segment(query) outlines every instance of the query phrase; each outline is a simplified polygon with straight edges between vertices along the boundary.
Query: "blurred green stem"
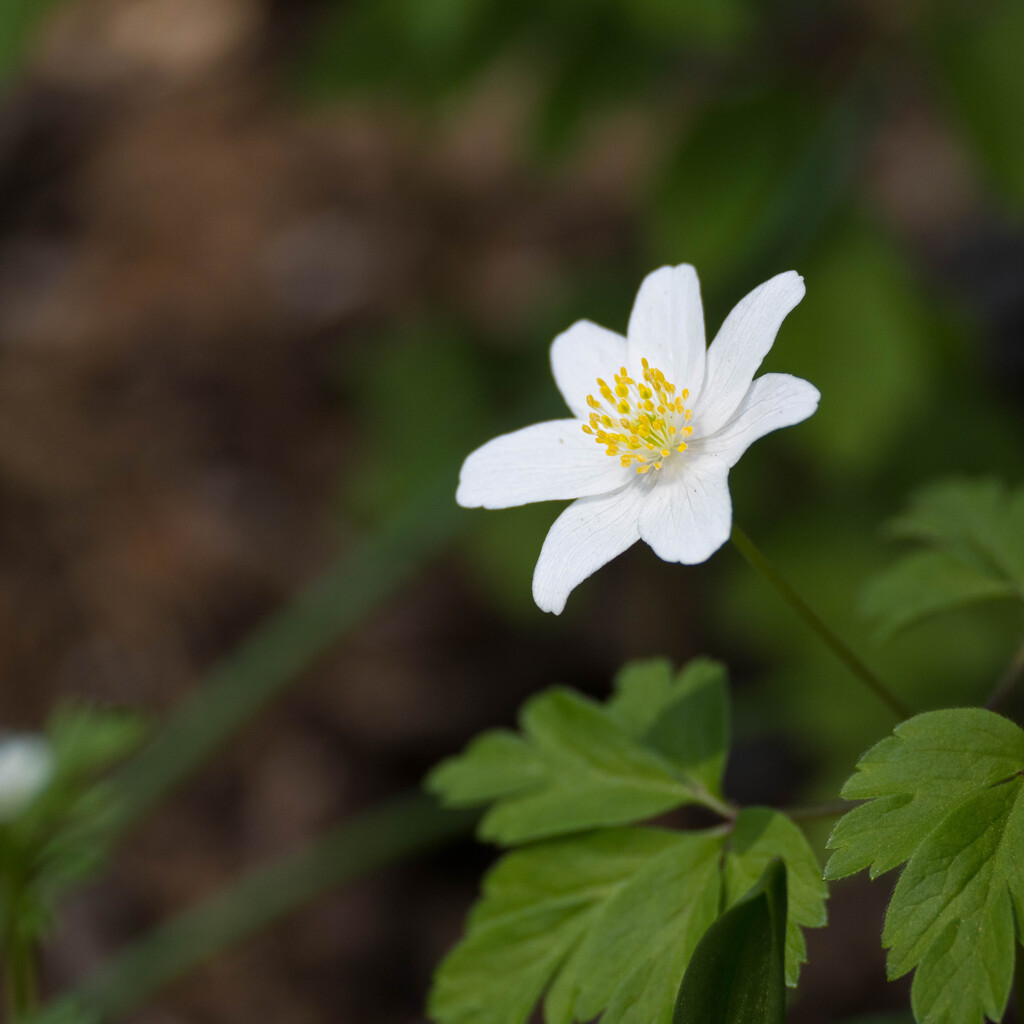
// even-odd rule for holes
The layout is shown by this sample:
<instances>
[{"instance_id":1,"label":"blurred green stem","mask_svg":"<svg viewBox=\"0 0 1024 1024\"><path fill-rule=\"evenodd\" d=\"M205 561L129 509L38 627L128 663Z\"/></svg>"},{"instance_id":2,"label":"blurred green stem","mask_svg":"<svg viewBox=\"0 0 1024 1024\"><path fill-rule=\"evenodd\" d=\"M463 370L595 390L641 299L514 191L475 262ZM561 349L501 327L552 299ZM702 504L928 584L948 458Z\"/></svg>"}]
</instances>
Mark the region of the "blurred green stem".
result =
<instances>
[{"instance_id":1,"label":"blurred green stem","mask_svg":"<svg viewBox=\"0 0 1024 1024\"><path fill-rule=\"evenodd\" d=\"M236 651L210 672L203 683L174 713L152 741L112 778L113 802L110 817L95 826L100 844L111 843L209 758L236 732L329 650L377 604L408 580L417 569L454 537L462 523L454 500L455 472L439 475L434 485L403 506L367 538L353 543L335 566L246 639Z\"/></svg>"},{"instance_id":2,"label":"blurred green stem","mask_svg":"<svg viewBox=\"0 0 1024 1024\"><path fill-rule=\"evenodd\" d=\"M198 906L179 915L106 964L76 990L52 1004L34 1020L36 1024L73 1020L116 1021L172 980L281 917L310 902L327 891L375 869L441 845L470 831L478 812L446 810L423 794L413 793L396 798L331 831L302 850L268 866L254 870Z\"/></svg>"},{"instance_id":3,"label":"blurred green stem","mask_svg":"<svg viewBox=\"0 0 1024 1024\"><path fill-rule=\"evenodd\" d=\"M1000 678L985 704L986 708L997 712L1002 708L1024 676L1024 642L1022 642L1009 665Z\"/></svg>"},{"instance_id":4,"label":"blurred green stem","mask_svg":"<svg viewBox=\"0 0 1024 1024\"><path fill-rule=\"evenodd\" d=\"M802 618L807 625L865 686L893 711L900 720L910 717L911 711L822 620L782 576L739 526L733 524L731 540L749 564L765 578L777 591L785 602Z\"/></svg>"}]
</instances>

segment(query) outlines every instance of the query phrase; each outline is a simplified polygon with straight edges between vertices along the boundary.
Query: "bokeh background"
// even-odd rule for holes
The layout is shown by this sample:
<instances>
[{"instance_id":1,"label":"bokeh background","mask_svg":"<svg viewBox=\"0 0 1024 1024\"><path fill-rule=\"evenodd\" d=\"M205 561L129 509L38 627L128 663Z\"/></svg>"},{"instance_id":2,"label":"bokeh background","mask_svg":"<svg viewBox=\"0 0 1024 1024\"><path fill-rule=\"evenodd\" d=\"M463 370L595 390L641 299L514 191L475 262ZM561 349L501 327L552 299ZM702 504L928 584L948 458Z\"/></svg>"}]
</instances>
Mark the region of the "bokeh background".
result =
<instances>
[{"instance_id":1,"label":"bokeh background","mask_svg":"<svg viewBox=\"0 0 1024 1024\"><path fill-rule=\"evenodd\" d=\"M742 295L773 273L795 267L806 277L808 297L787 321L767 366L810 378L824 395L812 421L761 441L732 475L736 519L916 709L981 700L1017 642L1018 623L995 607L944 618L883 643L858 609L861 587L896 549L879 529L918 485L944 475L997 475L1019 484L1024 443L1024 6L1015 2L837 0L1 0L0 24L0 719L6 728L38 728L58 699L74 696L162 715L264 618L382 521L410 506L455 541L427 546L412 581L368 600L361 625L125 844L105 877L65 901L45 957L46 990L60 992L144 930L235 876L419 781L427 768L485 726L511 723L524 696L557 681L602 697L617 666L634 657L714 655L729 662L736 700L737 744L728 777L734 798L780 804L832 797L858 754L892 723L730 548L693 571L662 564L641 544L580 588L557 620L532 606L529 577L555 506L468 513L450 501L460 457L497 432L561 413L546 361L550 338L581 316L622 331L641 276L664 262L698 266L711 330ZM431 967L455 938L489 853L466 842L328 897L178 984L131 1018L136 1024L418 1022ZM791 1018L797 1024L906 1003L902 987L886 985L878 937L889 884L854 881L833 887L831 929L810 937L811 960Z\"/></svg>"}]
</instances>

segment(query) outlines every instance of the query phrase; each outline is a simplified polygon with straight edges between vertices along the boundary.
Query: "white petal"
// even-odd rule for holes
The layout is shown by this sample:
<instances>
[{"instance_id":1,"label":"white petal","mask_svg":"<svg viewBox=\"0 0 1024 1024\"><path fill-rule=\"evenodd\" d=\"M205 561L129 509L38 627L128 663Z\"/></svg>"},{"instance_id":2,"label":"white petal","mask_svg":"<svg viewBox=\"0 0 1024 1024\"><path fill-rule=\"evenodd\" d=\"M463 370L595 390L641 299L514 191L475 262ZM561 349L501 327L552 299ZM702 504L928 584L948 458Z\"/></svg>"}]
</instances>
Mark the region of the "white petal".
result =
<instances>
[{"instance_id":1,"label":"white petal","mask_svg":"<svg viewBox=\"0 0 1024 1024\"><path fill-rule=\"evenodd\" d=\"M640 537L665 561L696 564L706 560L730 537L732 522L732 507L727 481L728 467L696 458L681 460L680 469L662 470L657 484L648 496L640 514L639 525Z\"/></svg>"},{"instance_id":2,"label":"white petal","mask_svg":"<svg viewBox=\"0 0 1024 1024\"><path fill-rule=\"evenodd\" d=\"M463 463L455 500L464 507L504 508L538 501L567 499L606 493L620 487L630 475L617 458L609 456L594 438L582 432L580 420L566 419L540 423L497 437L471 453Z\"/></svg>"},{"instance_id":3,"label":"white petal","mask_svg":"<svg viewBox=\"0 0 1024 1024\"><path fill-rule=\"evenodd\" d=\"M581 582L602 566L634 544L639 538L637 520L649 488L635 473L629 483L612 494L579 499L567 508L552 525L543 545L533 578L533 596L540 609L558 614L563 610L569 593Z\"/></svg>"},{"instance_id":4,"label":"white petal","mask_svg":"<svg viewBox=\"0 0 1024 1024\"><path fill-rule=\"evenodd\" d=\"M759 366L772 346L784 318L806 294L803 280L796 272L790 271L778 275L753 290L733 308L708 350L706 384L694 409L699 436L707 436L715 432L729 420L743 399Z\"/></svg>"},{"instance_id":5,"label":"white petal","mask_svg":"<svg viewBox=\"0 0 1024 1024\"><path fill-rule=\"evenodd\" d=\"M746 450L753 442L772 431L799 423L816 411L820 397L819 390L807 381L788 374L768 373L755 380L731 420L711 437L703 438L690 446L694 453L704 453L720 460L729 467L735 465Z\"/></svg>"},{"instance_id":6,"label":"white petal","mask_svg":"<svg viewBox=\"0 0 1024 1024\"><path fill-rule=\"evenodd\" d=\"M627 362L627 341L620 335L586 320L581 320L556 337L551 347L550 355L552 370L557 385L572 412L583 419L591 412L586 403L586 395L598 393L596 381L598 377L608 380Z\"/></svg>"},{"instance_id":7,"label":"white petal","mask_svg":"<svg viewBox=\"0 0 1024 1024\"><path fill-rule=\"evenodd\" d=\"M702 305L698 277L692 265L684 264L675 267L665 266L647 275L640 287L631 315L628 328L630 366L635 370L639 368L641 358L646 356L651 366L661 369L668 380L680 389L687 388L695 399L704 381L706 346Z\"/></svg>"}]
</instances>

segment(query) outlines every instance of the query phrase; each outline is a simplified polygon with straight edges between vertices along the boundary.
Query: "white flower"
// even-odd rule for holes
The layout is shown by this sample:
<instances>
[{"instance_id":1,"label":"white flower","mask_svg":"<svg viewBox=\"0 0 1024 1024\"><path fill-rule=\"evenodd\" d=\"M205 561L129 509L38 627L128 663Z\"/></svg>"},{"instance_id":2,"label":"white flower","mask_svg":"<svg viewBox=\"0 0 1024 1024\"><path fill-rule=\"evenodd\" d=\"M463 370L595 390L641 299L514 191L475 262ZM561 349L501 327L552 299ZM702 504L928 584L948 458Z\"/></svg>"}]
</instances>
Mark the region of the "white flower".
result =
<instances>
[{"instance_id":1,"label":"white flower","mask_svg":"<svg viewBox=\"0 0 1024 1024\"><path fill-rule=\"evenodd\" d=\"M553 376L574 417L541 423L495 438L469 455L463 464L456 499L462 506L498 509L543 500L576 499L555 521L544 542L533 578L533 595L540 609L560 614L571 589L641 538L664 560L692 564L703 562L729 538L733 517L727 475L751 443L771 431L801 422L815 411L820 395L812 384L787 374L769 373L753 380L784 319L806 293L801 276L791 271L777 275L751 292L731 311L710 347L706 346L698 278L692 265L656 269L643 280L630 317L626 338L584 319L554 339L550 353Z\"/></svg>"},{"instance_id":2,"label":"white flower","mask_svg":"<svg viewBox=\"0 0 1024 1024\"><path fill-rule=\"evenodd\" d=\"M50 742L44 736L28 733L22 734L14 733L0 738L0 823L11 821L19 815L47 785L54 771L54 758Z\"/></svg>"}]
</instances>

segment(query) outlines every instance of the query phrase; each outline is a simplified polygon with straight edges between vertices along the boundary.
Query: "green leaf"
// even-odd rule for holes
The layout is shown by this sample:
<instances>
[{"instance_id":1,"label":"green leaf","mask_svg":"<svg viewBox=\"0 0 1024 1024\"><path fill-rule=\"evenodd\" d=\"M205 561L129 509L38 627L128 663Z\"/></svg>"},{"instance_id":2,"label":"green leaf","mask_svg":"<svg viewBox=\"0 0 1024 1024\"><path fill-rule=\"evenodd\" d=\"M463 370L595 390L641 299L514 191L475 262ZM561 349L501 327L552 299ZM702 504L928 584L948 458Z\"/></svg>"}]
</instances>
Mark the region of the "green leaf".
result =
<instances>
[{"instance_id":1,"label":"green leaf","mask_svg":"<svg viewBox=\"0 0 1024 1024\"><path fill-rule=\"evenodd\" d=\"M626 665L615 678L615 695L608 701L607 712L630 733L666 757L715 796L721 796L721 786L729 743L730 724L725 665L710 659L696 658L673 677L670 661L658 659Z\"/></svg>"},{"instance_id":2,"label":"green leaf","mask_svg":"<svg viewBox=\"0 0 1024 1024\"><path fill-rule=\"evenodd\" d=\"M801 830L782 813L768 808L755 807L742 810L736 820L725 865L725 892L727 905L735 904L764 872L773 860L780 859L785 863L788 874L788 910L785 940L785 981L790 986L796 986L801 964L806 961L806 946L801 927L823 927L827 920L825 902L828 894L817 859Z\"/></svg>"},{"instance_id":3,"label":"green leaf","mask_svg":"<svg viewBox=\"0 0 1024 1024\"><path fill-rule=\"evenodd\" d=\"M1024 487L1011 491L996 480L951 480L937 483L916 495L908 511L889 525L893 535L923 545L927 550L916 550L879 575L866 588L863 599L864 612L876 620L886 635L935 614L984 600L1012 599L1024 602Z\"/></svg>"},{"instance_id":4,"label":"green leaf","mask_svg":"<svg viewBox=\"0 0 1024 1024\"><path fill-rule=\"evenodd\" d=\"M431 1019L447 1024L523 1024L544 991L548 989L545 1011L548 1024L565 1024L583 1012L590 1018L605 1009L604 1020L667 1024L674 994L691 949L716 915L718 896L716 865L723 839L717 832L685 833L630 827L538 844L504 856L485 878L483 896L471 915L467 934L439 966L427 1008Z\"/></svg>"},{"instance_id":5,"label":"green leaf","mask_svg":"<svg viewBox=\"0 0 1024 1024\"><path fill-rule=\"evenodd\" d=\"M781 861L776 859L769 863L757 883L734 904L708 931L698 946L684 975L672 1020L674 1024L785 1024L785 953L787 925L787 872Z\"/></svg>"},{"instance_id":6,"label":"green leaf","mask_svg":"<svg viewBox=\"0 0 1024 1024\"><path fill-rule=\"evenodd\" d=\"M427 787L453 806L497 797L497 802L483 818L478 831L481 838L503 844L512 844L604 826L616 825L648 818L696 800L696 794L667 759L640 744L608 717L597 704L570 691L555 688L529 700L521 712L521 724L525 740L505 770L495 764L494 749L503 743L508 749L507 734L486 734L462 756L442 763L427 779ZM489 790L483 787L484 776L492 779ZM513 772L523 781L515 788ZM474 794L472 800L459 799L466 793Z\"/></svg>"},{"instance_id":7,"label":"green leaf","mask_svg":"<svg viewBox=\"0 0 1024 1024\"><path fill-rule=\"evenodd\" d=\"M841 818L827 844L836 851L826 869L826 877L840 877L870 865L873 875L907 861L887 912L882 943L889 949L888 972L895 979L916 968L911 1002L918 1024L979 1024L986 1017L999 1021L1006 1006L1013 975L1016 913L1019 930L1024 899L1024 803L1021 799L1024 768L1024 732L1002 717L979 708L930 712L908 720L864 756L842 795L870 800Z\"/></svg>"},{"instance_id":8,"label":"green leaf","mask_svg":"<svg viewBox=\"0 0 1024 1024\"><path fill-rule=\"evenodd\" d=\"M605 707L565 689L552 689L528 701L520 713L521 736L507 730L490 730L471 742L464 753L441 763L429 774L425 785L451 806L471 806L495 802L480 824L480 837L509 845L593 828L637 822L686 804L701 803L719 810L728 810L721 798L721 783L728 745L729 719L724 666L706 659L696 659L674 676L668 661L657 660L627 665L617 677L615 694Z\"/></svg>"},{"instance_id":9,"label":"green leaf","mask_svg":"<svg viewBox=\"0 0 1024 1024\"><path fill-rule=\"evenodd\" d=\"M837 823L827 843L833 852L825 870L825 878L838 880L868 867L872 879L908 860L944 814L970 796L1013 775L1024 762L1024 732L1001 716L983 709L958 709L927 712L897 725L892 736L881 741L864 754L840 794L846 799L870 801L848 812Z\"/></svg>"}]
</instances>

